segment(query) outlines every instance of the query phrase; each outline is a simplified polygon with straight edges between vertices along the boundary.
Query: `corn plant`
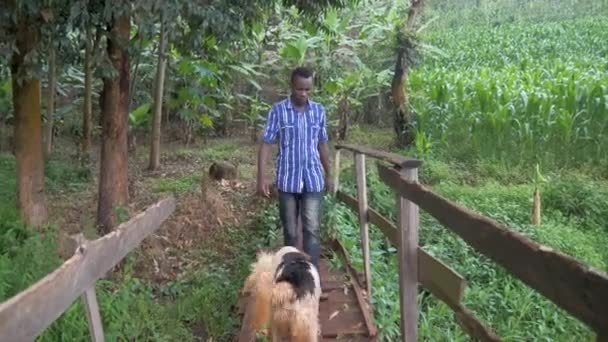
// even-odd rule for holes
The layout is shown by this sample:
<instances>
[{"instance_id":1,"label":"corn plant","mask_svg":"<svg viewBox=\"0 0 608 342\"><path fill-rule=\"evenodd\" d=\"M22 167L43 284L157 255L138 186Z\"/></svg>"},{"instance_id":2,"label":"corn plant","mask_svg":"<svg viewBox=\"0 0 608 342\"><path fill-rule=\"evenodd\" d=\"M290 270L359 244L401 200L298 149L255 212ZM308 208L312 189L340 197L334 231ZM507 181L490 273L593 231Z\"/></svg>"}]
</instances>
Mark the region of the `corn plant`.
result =
<instances>
[{"instance_id":1,"label":"corn plant","mask_svg":"<svg viewBox=\"0 0 608 342\"><path fill-rule=\"evenodd\" d=\"M466 31L435 33L429 36L430 41L448 53L448 58L439 57L413 72L409 84L412 95L411 101L418 115L418 129L450 156L488 158L507 162L534 162L538 160L548 165L568 166L584 162L597 163L608 158L608 151L602 146L608 146L608 77L606 70L608 49L606 44L598 44L604 32L608 31L608 19L581 19L565 23L516 25L477 31L474 27Z\"/></svg>"}]
</instances>

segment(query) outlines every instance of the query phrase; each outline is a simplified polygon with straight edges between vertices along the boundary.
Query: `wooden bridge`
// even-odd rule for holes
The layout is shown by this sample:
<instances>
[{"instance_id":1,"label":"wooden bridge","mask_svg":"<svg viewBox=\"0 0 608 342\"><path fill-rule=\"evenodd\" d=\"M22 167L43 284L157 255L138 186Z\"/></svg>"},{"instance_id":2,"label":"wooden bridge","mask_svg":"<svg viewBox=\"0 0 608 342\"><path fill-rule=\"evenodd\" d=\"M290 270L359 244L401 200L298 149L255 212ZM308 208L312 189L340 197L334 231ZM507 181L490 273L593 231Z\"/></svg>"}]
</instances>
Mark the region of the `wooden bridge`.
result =
<instances>
[{"instance_id":1,"label":"wooden bridge","mask_svg":"<svg viewBox=\"0 0 608 342\"><path fill-rule=\"evenodd\" d=\"M346 253L338 241L331 241L324 246L328 250L332 250L341 257L343 266L341 270L330 269L324 259L321 263L322 288L330 297L321 303L320 314L323 340L374 341L380 336L373 320L373 311L369 299L373 296L369 242L369 224L376 226L397 248L399 265L400 321L402 340L410 342L418 339L417 327L418 313L416 298L420 284L454 311L455 320L472 339L484 341L500 341L499 337L463 305L462 297L466 282L464 278L418 246L418 209L422 208L480 253L489 258L526 284L553 302L597 333L597 341L608 342L608 274L592 268L568 256L532 241L514 230L460 206L436 194L417 182L417 169L422 162L397 155L350 145L338 145L335 157L334 192L336 198L359 214L361 245L364 262L364 273L358 274L350 266ZM168 198L150 207L105 236L93 241L83 241L74 256L56 270L25 290L0 305L0 341L32 341L82 295L92 341L104 341L104 335L94 289L95 282L119 262L147 236L157 229L175 209L175 199ZM397 223L393 223L368 206L366 184L366 157L376 158L380 179L396 192L398 211ZM341 153L354 153L357 188L357 199L339 191L340 160ZM249 298L242 298L243 323L247 323ZM255 338L243 329L240 338Z\"/></svg>"}]
</instances>

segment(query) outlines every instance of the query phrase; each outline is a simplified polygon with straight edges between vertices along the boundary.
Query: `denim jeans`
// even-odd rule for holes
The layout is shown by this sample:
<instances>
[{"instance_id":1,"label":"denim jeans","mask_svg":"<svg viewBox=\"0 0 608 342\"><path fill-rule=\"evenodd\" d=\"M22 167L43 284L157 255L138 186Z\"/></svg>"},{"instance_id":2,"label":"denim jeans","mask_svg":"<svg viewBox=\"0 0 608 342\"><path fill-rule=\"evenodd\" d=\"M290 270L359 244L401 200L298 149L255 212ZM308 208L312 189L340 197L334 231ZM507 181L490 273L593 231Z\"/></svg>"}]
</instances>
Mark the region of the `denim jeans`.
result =
<instances>
[{"instance_id":1,"label":"denim jeans","mask_svg":"<svg viewBox=\"0 0 608 342\"><path fill-rule=\"evenodd\" d=\"M283 227L284 241L285 245L297 247L298 237L298 215L301 214L302 220L303 246L304 252L308 254L311 258L311 262L318 268L318 263L320 256L320 231L322 192L314 192L290 193L279 191L279 209L281 222Z\"/></svg>"}]
</instances>

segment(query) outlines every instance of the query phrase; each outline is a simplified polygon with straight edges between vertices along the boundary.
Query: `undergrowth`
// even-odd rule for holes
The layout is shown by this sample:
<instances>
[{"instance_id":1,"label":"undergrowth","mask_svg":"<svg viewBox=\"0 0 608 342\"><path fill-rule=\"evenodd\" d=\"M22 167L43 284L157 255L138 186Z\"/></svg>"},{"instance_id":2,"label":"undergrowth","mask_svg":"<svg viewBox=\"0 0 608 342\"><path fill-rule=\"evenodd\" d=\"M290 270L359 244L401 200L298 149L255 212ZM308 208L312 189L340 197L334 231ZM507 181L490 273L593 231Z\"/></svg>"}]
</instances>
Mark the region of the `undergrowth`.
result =
<instances>
[{"instance_id":1,"label":"undergrowth","mask_svg":"<svg viewBox=\"0 0 608 342\"><path fill-rule=\"evenodd\" d=\"M483 177L473 171L459 173L447 171L457 169L440 162L432 161L421 168L421 179L434 180L433 190L445 197L498 221L538 242L556 249L600 270L608 271L608 231L605 223L608 204L608 183L599 181L592 181L581 176L561 177L543 186L544 201L542 226L536 227L529 224L533 187L529 184L504 184L487 176ZM580 341L594 339L594 334L588 328L485 257L475 251L456 235L441 225L432 217L421 211L420 244L428 252L437 257L466 278L468 285L463 302L505 341L538 340L543 341ZM384 341L394 341L399 335L399 293L396 251L373 225L370 229L373 293L373 301L378 325ZM420 310L419 330L421 340L438 341L465 341L469 338L454 321L452 311L444 304L422 289L418 297ZM328 204L326 218L333 231L346 246L357 269L362 270L362 259L359 244L358 218L354 212L332 200ZM394 221L396 216L394 195L379 179L376 171L370 168L367 174L369 205ZM341 178L341 189L355 195L352 172L348 169ZM476 185L472 187L467 180L476 178Z\"/></svg>"},{"instance_id":2,"label":"undergrowth","mask_svg":"<svg viewBox=\"0 0 608 342\"><path fill-rule=\"evenodd\" d=\"M137 254L130 254L122 265L120 271L107 279L101 279L96 282L96 290L106 341L183 341L206 340L226 341L232 338L238 330L240 323L236 310L237 299L244 280L249 271L249 265L259 247L273 243L277 233L271 227L276 226L276 208L260 212L259 220L250 227L230 227L221 233L228 236L231 250L225 253L217 253L212 250L201 251L201 268L181 279L162 285L135 277L132 267ZM51 225L40 229L27 228L19 219L15 204L15 161L13 156L0 155L0 303L28 287L58 267L62 262L58 254L55 239L57 228ZM82 301L78 299L38 337L37 341L88 341L90 338ZM53 161L46 165L46 184L49 191L77 191L83 189L89 184L90 178L84 170L74 169L59 161ZM165 179L157 182L156 191L186 192L198 183L198 177L192 176L175 179Z\"/></svg>"}]
</instances>

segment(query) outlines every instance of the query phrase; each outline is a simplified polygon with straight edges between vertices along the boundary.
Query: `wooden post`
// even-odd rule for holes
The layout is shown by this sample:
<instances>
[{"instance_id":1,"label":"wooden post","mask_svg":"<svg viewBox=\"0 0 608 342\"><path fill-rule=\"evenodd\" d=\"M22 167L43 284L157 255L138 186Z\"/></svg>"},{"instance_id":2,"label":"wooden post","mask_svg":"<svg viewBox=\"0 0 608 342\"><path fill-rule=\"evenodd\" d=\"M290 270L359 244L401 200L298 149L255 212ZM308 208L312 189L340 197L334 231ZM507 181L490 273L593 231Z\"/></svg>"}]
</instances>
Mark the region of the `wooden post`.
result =
<instances>
[{"instance_id":1,"label":"wooden post","mask_svg":"<svg viewBox=\"0 0 608 342\"><path fill-rule=\"evenodd\" d=\"M335 158L334 163L335 167L334 174L333 193L335 197L336 194L339 189L339 184L340 164L340 160L341 150L337 149L335 153Z\"/></svg>"},{"instance_id":2,"label":"wooden post","mask_svg":"<svg viewBox=\"0 0 608 342\"><path fill-rule=\"evenodd\" d=\"M397 203L399 207L398 214L399 242L398 250L399 262L400 302L401 320L400 325L401 329L402 341L412 342L417 341L417 324L418 316L417 303L418 281L418 262L417 258L418 242L418 226L419 222L418 211L418 206L397 194ZM406 168L401 172L409 181L418 181L417 168Z\"/></svg>"},{"instance_id":3,"label":"wooden post","mask_svg":"<svg viewBox=\"0 0 608 342\"><path fill-rule=\"evenodd\" d=\"M371 298L371 270L370 263L369 240L368 217L368 209L366 187L366 178L365 155L361 153L355 153L355 166L357 185L357 194L359 206L359 217L361 241L364 263L364 268L366 284L368 298Z\"/></svg>"},{"instance_id":4,"label":"wooden post","mask_svg":"<svg viewBox=\"0 0 608 342\"><path fill-rule=\"evenodd\" d=\"M89 331L93 342L104 342L104 337L103 328L102 324L98 305L96 297L95 288L95 284L94 284L83 293L82 298L84 302Z\"/></svg>"}]
</instances>

